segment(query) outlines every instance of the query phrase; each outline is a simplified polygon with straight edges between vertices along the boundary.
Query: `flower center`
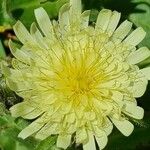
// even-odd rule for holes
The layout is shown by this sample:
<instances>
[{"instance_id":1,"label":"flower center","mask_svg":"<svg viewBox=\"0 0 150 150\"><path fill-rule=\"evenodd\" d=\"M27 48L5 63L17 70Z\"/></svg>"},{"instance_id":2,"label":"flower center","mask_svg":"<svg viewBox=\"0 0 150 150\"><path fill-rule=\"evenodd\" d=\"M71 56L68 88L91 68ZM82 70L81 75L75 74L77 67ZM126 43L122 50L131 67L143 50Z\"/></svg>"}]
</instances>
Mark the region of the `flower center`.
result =
<instances>
[{"instance_id":1,"label":"flower center","mask_svg":"<svg viewBox=\"0 0 150 150\"><path fill-rule=\"evenodd\" d=\"M77 94L82 94L86 93L90 91L92 87L91 86L91 79L88 75L81 73L82 74L77 75L79 74L75 75L76 76L72 79L73 80L69 82L71 83L70 86L73 92L75 92Z\"/></svg>"},{"instance_id":2,"label":"flower center","mask_svg":"<svg viewBox=\"0 0 150 150\"><path fill-rule=\"evenodd\" d=\"M69 62L68 60L66 61L64 61L63 66L62 64L57 74L57 79L58 83L57 86L59 90L57 91L61 91L63 94L67 93L67 95L77 95L75 96L84 95L88 95L94 91L92 90L95 90L100 81L102 76L102 72L100 72L100 69L97 64L100 62L95 59L93 61L89 61L88 59L82 57L82 59L80 58L77 59L79 60ZM92 63L89 63L90 62Z\"/></svg>"}]
</instances>

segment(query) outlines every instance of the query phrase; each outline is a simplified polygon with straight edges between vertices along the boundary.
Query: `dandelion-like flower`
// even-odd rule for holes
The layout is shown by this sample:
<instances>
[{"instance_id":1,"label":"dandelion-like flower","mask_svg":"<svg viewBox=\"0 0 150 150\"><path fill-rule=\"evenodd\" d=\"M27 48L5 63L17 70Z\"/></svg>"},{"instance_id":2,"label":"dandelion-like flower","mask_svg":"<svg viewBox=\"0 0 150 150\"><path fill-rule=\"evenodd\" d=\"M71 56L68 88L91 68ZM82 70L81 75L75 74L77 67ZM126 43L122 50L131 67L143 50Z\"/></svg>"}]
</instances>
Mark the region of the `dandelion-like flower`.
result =
<instances>
[{"instance_id":1,"label":"dandelion-like flower","mask_svg":"<svg viewBox=\"0 0 150 150\"><path fill-rule=\"evenodd\" d=\"M12 41L8 42L12 53L15 57L12 61L13 68L2 67L4 72L8 86L20 96L24 99L23 102L17 104L9 108L13 117L22 117L26 119L34 119L33 122L19 133L19 137L24 139L33 134L37 138L42 140L51 135L58 135L57 142L57 146L66 149L70 144L73 137L75 142L83 145L83 150L96 150L95 142L102 149L107 145L107 137L112 131L114 124L121 133L126 136L130 135L134 127L128 118L142 119L144 114L144 110L138 106L135 98L142 96L146 89L149 77L146 73L150 73L150 68L139 69L137 64L150 56L150 52L146 47L142 47L136 50L136 45L141 42L145 35L145 33L141 27L138 28L131 33L129 33L132 27L132 23L126 20L117 27L120 17L120 13L105 9L101 10L94 26L89 26L89 18L90 12L89 10L82 12L80 0L70 0L70 4L66 4L60 8L58 21L51 21L43 8L39 8L35 10L35 15L40 31L34 22L31 26L30 34L19 20L14 26L14 30L17 36L22 43L22 46L18 48Z\"/></svg>"}]
</instances>

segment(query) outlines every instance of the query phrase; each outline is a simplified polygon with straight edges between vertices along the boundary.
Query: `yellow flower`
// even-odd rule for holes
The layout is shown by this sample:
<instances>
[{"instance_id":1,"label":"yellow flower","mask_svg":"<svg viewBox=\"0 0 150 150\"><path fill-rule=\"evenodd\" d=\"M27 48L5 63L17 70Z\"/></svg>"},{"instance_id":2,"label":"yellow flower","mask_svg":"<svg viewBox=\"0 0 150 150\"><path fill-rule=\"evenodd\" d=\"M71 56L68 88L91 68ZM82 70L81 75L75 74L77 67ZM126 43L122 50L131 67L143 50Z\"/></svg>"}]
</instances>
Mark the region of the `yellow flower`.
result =
<instances>
[{"instance_id":1,"label":"yellow flower","mask_svg":"<svg viewBox=\"0 0 150 150\"><path fill-rule=\"evenodd\" d=\"M95 141L102 150L107 145L107 136L113 131L113 123L124 136L129 136L133 130L134 126L128 119L128 116L137 119L142 119L144 114L144 110L138 106L135 98L142 96L146 89L150 72L150 68L139 69L137 64L150 56L150 52L146 47L142 47L136 50L136 46L145 37L145 33L141 27L138 28L131 33L129 33L132 27L132 23L126 20L117 27L120 17L120 13L105 9L101 10L94 27L89 25L89 20L90 10L81 12L81 0L70 0L70 4L66 4L60 9L58 21L51 21L43 8L39 8L35 10L35 15L40 31L34 22L31 26L30 34L19 20L13 27L17 36L22 43L22 47L18 48L12 41L8 42L12 53L15 57L12 62L13 68L2 67L5 74L8 86L20 96L24 99L24 101L9 108L13 117L22 117L26 119L35 119L31 124L19 133L19 137L24 139L33 134L37 138L42 140L51 135L58 135L57 146L65 149L70 145L72 136L77 144L83 144L83 150L96 150Z\"/></svg>"}]
</instances>

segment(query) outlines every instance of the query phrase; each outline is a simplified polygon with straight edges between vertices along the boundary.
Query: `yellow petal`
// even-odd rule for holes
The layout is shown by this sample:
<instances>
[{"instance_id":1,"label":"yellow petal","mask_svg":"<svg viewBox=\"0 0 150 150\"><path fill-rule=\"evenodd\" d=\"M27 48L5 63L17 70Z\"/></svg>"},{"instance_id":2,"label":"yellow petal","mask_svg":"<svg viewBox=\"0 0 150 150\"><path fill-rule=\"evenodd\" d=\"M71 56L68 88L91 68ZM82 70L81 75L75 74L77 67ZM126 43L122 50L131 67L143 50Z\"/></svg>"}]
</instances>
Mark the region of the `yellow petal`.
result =
<instances>
[{"instance_id":1,"label":"yellow petal","mask_svg":"<svg viewBox=\"0 0 150 150\"><path fill-rule=\"evenodd\" d=\"M58 18L60 27L60 32L64 33L65 32L69 30L70 28L69 13L69 8L70 8L68 3L64 5L60 8L59 13L59 20Z\"/></svg>"},{"instance_id":2,"label":"yellow petal","mask_svg":"<svg viewBox=\"0 0 150 150\"><path fill-rule=\"evenodd\" d=\"M10 69L11 73L11 74L7 80L6 79L7 84L9 87L10 88L16 92L31 91L31 90L33 86L33 81L32 83L31 79L29 83L29 79L27 79L25 72L19 71L21 70ZM23 80L25 80L23 84L22 83Z\"/></svg>"},{"instance_id":3,"label":"yellow petal","mask_svg":"<svg viewBox=\"0 0 150 150\"><path fill-rule=\"evenodd\" d=\"M53 31L53 27L48 15L46 11L41 7L36 9L35 8L34 14L35 12L35 16L39 26L40 26L40 28L44 34L44 35L49 37L53 37L54 33Z\"/></svg>"},{"instance_id":4,"label":"yellow petal","mask_svg":"<svg viewBox=\"0 0 150 150\"><path fill-rule=\"evenodd\" d=\"M125 21L122 23L121 24L116 30L113 35L112 37L112 41L113 40L117 42L121 42L127 35L130 31L132 27L132 23L126 20L127 21Z\"/></svg>"},{"instance_id":5,"label":"yellow petal","mask_svg":"<svg viewBox=\"0 0 150 150\"><path fill-rule=\"evenodd\" d=\"M12 116L15 117L23 116L33 111L35 108L31 106L26 102L22 102L20 103L19 103L11 107L10 110Z\"/></svg>"},{"instance_id":6,"label":"yellow petal","mask_svg":"<svg viewBox=\"0 0 150 150\"><path fill-rule=\"evenodd\" d=\"M145 76L149 81L150 79L150 67L146 67L148 68L144 68L140 70Z\"/></svg>"},{"instance_id":7,"label":"yellow petal","mask_svg":"<svg viewBox=\"0 0 150 150\"><path fill-rule=\"evenodd\" d=\"M88 10L84 11L81 15L81 30L87 28L89 24L90 10Z\"/></svg>"},{"instance_id":8,"label":"yellow petal","mask_svg":"<svg viewBox=\"0 0 150 150\"><path fill-rule=\"evenodd\" d=\"M97 142L100 149L100 150L104 148L107 144L108 140L108 138L105 132L103 131L102 131L100 136L95 136Z\"/></svg>"},{"instance_id":9,"label":"yellow petal","mask_svg":"<svg viewBox=\"0 0 150 150\"><path fill-rule=\"evenodd\" d=\"M136 119L142 119L144 116L144 109L138 106L128 105L127 104L124 112L124 113Z\"/></svg>"},{"instance_id":10,"label":"yellow petal","mask_svg":"<svg viewBox=\"0 0 150 150\"><path fill-rule=\"evenodd\" d=\"M74 123L76 118L75 119L75 114L74 113L70 113L66 115L66 122L73 123Z\"/></svg>"},{"instance_id":11,"label":"yellow petal","mask_svg":"<svg viewBox=\"0 0 150 150\"><path fill-rule=\"evenodd\" d=\"M127 99L127 97L124 101L124 102L126 105L130 105L137 106L137 102L135 98L131 98Z\"/></svg>"},{"instance_id":12,"label":"yellow petal","mask_svg":"<svg viewBox=\"0 0 150 150\"><path fill-rule=\"evenodd\" d=\"M43 118L41 118L37 119L37 120L33 122L19 133L18 137L22 138L23 139L24 139L31 135L39 130L44 126L44 122Z\"/></svg>"},{"instance_id":13,"label":"yellow petal","mask_svg":"<svg viewBox=\"0 0 150 150\"><path fill-rule=\"evenodd\" d=\"M95 28L96 32L97 32L97 31L102 33L105 32L106 28L107 29L112 13L111 10L106 9L102 9L99 14L96 22Z\"/></svg>"},{"instance_id":14,"label":"yellow petal","mask_svg":"<svg viewBox=\"0 0 150 150\"><path fill-rule=\"evenodd\" d=\"M7 78L6 81L7 86L12 90L15 91L19 90L18 89L18 85L13 81L9 78Z\"/></svg>"},{"instance_id":15,"label":"yellow petal","mask_svg":"<svg viewBox=\"0 0 150 150\"><path fill-rule=\"evenodd\" d=\"M43 128L36 133L35 138L42 140L43 140L49 136L53 134L58 134L58 129L57 128L58 124L56 123L48 122Z\"/></svg>"},{"instance_id":16,"label":"yellow petal","mask_svg":"<svg viewBox=\"0 0 150 150\"><path fill-rule=\"evenodd\" d=\"M29 66L26 64L22 62L17 59L13 58L12 61L12 67L15 69L27 69Z\"/></svg>"},{"instance_id":17,"label":"yellow petal","mask_svg":"<svg viewBox=\"0 0 150 150\"><path fill-rule=\"evenodd\" d=\"M21 116L25 119L34 119L41 115L43 112L44 111L39 110L41 109L35 108L34 110L24 115Z\"/></svg>"},{"instance_id":18,"label":"yellow petal","mask_svg":"<svg viewBox=\"0 0 150 150\"><path fill-rule=\"evenodd\" d=\"M110 21L108 25L107 30L106 30L110 37L112 35L116 28L119 22L121 15L121 14L116 11L114 11L113 10L112 15L110 19Z\"/></svg>"},{"instance_id":19,"label":"yellow petal","mask_svg":"<svg viewBox=\"0 0 150 150\"><path fill-rule=\"evenodd\" d=\"M84 127L79 129L76 131L76 143L84 143L88 141L88 134L85 128Z\"/></svg>"},{"instance_id":20,"label":"yellow petal","mask_svg":"<svg viewBox=\"0 0 150 150\"><path fill-rule=\"evenodd\" d=\"M127 120L119 120L112 117L111 119L114 124L121 133L126 136L129 136L132 132L134 128L133 124L131 123Z\"/></svg>"},{"instance_id":21,"label":"yellow petal","mask_svg":"<svg viewBox=\"0 0 150 150\"><path fill-rule=\"evenodd\" d=\"M70 145L71 139L71 135L65 135L67 134L63 135L59 135L57 139L57 147L65 149Z\"/></svg>"},{"instance_id":22,"label":"yellow petal","mask_svg":"<svg viewBox=\"0 0 150 150\"><path fill-rule=\"evenodd\" d=\"M92 133L93 132L88 131L88 142L85 144L83 144L83 150L96 150L95 142L94 137Z\"/></svg>"},{"instance_id":23,"label":"yellow petal","mask_svg":"<svg viewBox=\"0 0 150 150\"><path fill-rule=\"evenodd\" d=\"M45 41L44 43L44 39L43 36L37 27L35 23L32 23L31 27L30 28L30 32L33 38L35 39L37 45L38 43L39 47L43 48L44 49L48 49L49 48L46 43Z\"/></svg>"},{"instance_id":24,"label":"yellow petal","mask_svg":"<svg viewBox=\"0 0 150 150\"><path fill-rule=\"evenodd\" d=\"M108 136L112 131L113 129L113 124L111 122L107 117L106 120L106 125L104 126L104 130Z\"/></svg>"},{"instance_id":25,"label":"yellow petal","mask_svg":"<svg viewBox=\"0 0 150 150\"><path fill-rule=\"evenodd\" d=\"M10 76L11 74L10 68L7 67L7 63L3 62L2 61L0 68L1 66L2 73L6 76Z\"/></svg>"},{"instance_id":26,"label":"yellow petal","mask_svg":"<svg viewBox=\"0 0 150 150\"><path fill-rule=\"evenodd\" d=\"M17 21L17 22L13 27L14 31L16 35L22 43L25 43L29 41L33 41L33 39L31 35L30 35L28 31L23 24L19 21Z\"/></svg>"},{"instance_id":27,"label":"yellow petal","mask_svg":"<svg viewBox=\"0 0 150 150\"><path fill-rule=\"evenodd\" d=\"M132 89L133 96L137 98L137 97L141 97L145 92L147 87L148 81L146 80L144 81L140 81L135 83Z\"/></svg>"},{"instance_id":28,"label":"yellow petal","mask_svg":"<svg viewBox=\"0 0 150 150\"><path fill-rule=\"evenodd\" d=\"M92 121L90 120L95 120L96 117L95 112L89 111L90 112L85 112L85 117L86 119Z\"/></svg>"},{"instance_id":29,"label":"yellow petal","mask_svg":"<svg viewBox=\"0 0 150 150\"><path fill-rule=\"evenodd\" d=\"M25 63L30 64L30 55L26 53L22 50L19 50L14 43L10 40L9 41L9 47L11 51L12 54L19 60Z\"/></svg>"},{"instance_id":30,"label":"yellow petal","mask_svg":"<svg viewBox=\"0 0 150 150\"><path fill-rule=\"evenodd\" d=\"M82 9L81 0L70 0L70 12L69 10L70 16L70 20L75 21L79 21L75 19L80 19L81 11Z\"/></svg>"},{"instance_id":31,"label":"yellow petal","mask_svg":"<svg viewBox=\"0 0 150 150\"><path fill-rule=\"evenodd\" d=\"M134 46L138 45L144 38L146 34L147 33L143 30L144 29L140 27L136 29L124 40L124 43Z\"/></svg>"},{"instance_id":32,"label":"yellow petal","mask_svg":"<svg viewBox=\"0 0 150 150\"><path fill-rule=\"evenodd\" d=\"M41 33L34 22L33 22L30 27L30 32L33 37L39 38L43 38L42 34Z\"/></svg>"},{"instance_id":33,"label":"yellow petal","mask_svg":"<svg viewBox=\"0 0 150 150\"><path fill-rule=\"evenodd\" d=\"M121 103L123 99L123 94L121 92L117 91L112 91L112 95L113 93L112 98L112 99L118 103Z\"/></svg>"},{"instance_id":34,"label":"yellow petal","mask_svg":"<svg viewBox=\"0 0 150 150\"><path fill-rule=\"evenodd\" d=\"M146 47L142 47L140 48L129 55L127 59L128 63L133 64L137 64L142 61L149 57L150 55L150 50Z\"/></svg>"},{"instance_id":35,"label":"yellow petal","mask_svg":"<svg viewBox=\"0 0 150 150\"><path fill-rule=\"evenodd\" d=\"M58 110L62 113L60 114L68 114L70 111L72 107L72 102L66 103L65 102L60 106L62 107Z\"/></svg>"}]
</instances>

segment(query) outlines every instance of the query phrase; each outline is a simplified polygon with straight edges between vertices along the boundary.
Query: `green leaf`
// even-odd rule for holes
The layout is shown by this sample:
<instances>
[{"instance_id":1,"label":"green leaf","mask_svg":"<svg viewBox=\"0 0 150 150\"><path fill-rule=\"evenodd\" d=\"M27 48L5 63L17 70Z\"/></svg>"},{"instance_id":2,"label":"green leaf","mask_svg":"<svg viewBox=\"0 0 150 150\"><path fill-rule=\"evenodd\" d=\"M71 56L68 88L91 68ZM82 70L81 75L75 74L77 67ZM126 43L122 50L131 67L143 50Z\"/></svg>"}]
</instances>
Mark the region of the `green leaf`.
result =
<instances>
[{"instance_id":1,"label":"green leaf","mask_svg":"<svg viewBox=\"0 0 150 150\"><path fill-rule=\"evenodd\" d=\"M6 110L4 105L1 101L0 104L0 118L2 114L3 116L6 112ZM1 124L1 123L0 122L0 124Z\"/></svg>"},{"instance_id":2,"label":"green leaf","mask_svg":"<svg viewBox=\"0 0 150 150\"><path fill-rule=\"evenodd\" d=\"M7 124L7 120L4 118L0 116L0 126L6 125Z\"/></svg>"},{"instance_id":3,"label":"green leaf","mask_svg":"<svg viewBox=\"0 0 150 150\"><path fill-rule=\"evenodd\" d=\"M36 140L32 137L30 137L24 140L20 138L18 138L18 133L30 123L21 118L16 119L11 116L8 114L6 115L0 116L0 148L3 150L33 150L36 146L38 142L37 140Z\"/></svg>"},{"instance_id":4,"label":"green leaf","mask_svg":"<svg viewBox=\"0 0 150 150\"><path fill-rule=\"evenodd\" d=\"M0 0L0 25L1 27L4 26L3 28L5 29L6 28L10 28L10 22L11 24L13 20L12 19L8 13L7 10L7 0Z\"/></svg>"},{"instance_id":5,"label":"green leaf","mask_svg":"<svg viewBox=\"0 0 150 150\"><path fill-rule=\"evenodd\" d=\"M54 150L55 147L55 149L56 150L55 143L56 145L56 142L57 136L49 136L49 137L42 141L41 141L37 147L37 148L34 149L37 150ZM57 150L59 150L58 148Z\"/></svg>"},{"instance_id":6,"label":"green leaf","mask_svg":"<svg viewBox=\"0 0 150 150\"><path fill-rule=\"evenodd\" d=\"M9 137L5 136L0 136L0 148L3 150L16 150L16 144L14 140L12 138L10 141Z\"/></svg>"},{"instance_id":7,"label":"green leaf","mask_svg":"<svg viewBox=\"0 0 150 150\"><path fill-rule=\"evenodd\" d=\"M24 26L30 27L31 23L35 21L34 14L34 9L39 8L37 7L42 7L46 10L50 17L51 18L57 17L58 13L60 7L67 2L69 1L67 0L60 0L52 2L48 1L41 2L40 0L20 0L22 1L14 0L8 0L8 14L14 18L14 20L20 20L26 25Z\"/></svg>"},{"instance_id":8,"label":"green leaf","mask_svg":"<svg viewBox=\"0 0 150 150\"><path fill-rule=\"evenodd\" d=\"M133 13L130 14L129 18L136 26L140 26L143 27L143 28L146 32L147 34L144 40L142 41L141 46L144 46L142 45L149 47L150 49L150 0L134 0L132 1L139 4L136 7L137 10L139 10L139 12Z\"/></svg>"}]
</instances>

